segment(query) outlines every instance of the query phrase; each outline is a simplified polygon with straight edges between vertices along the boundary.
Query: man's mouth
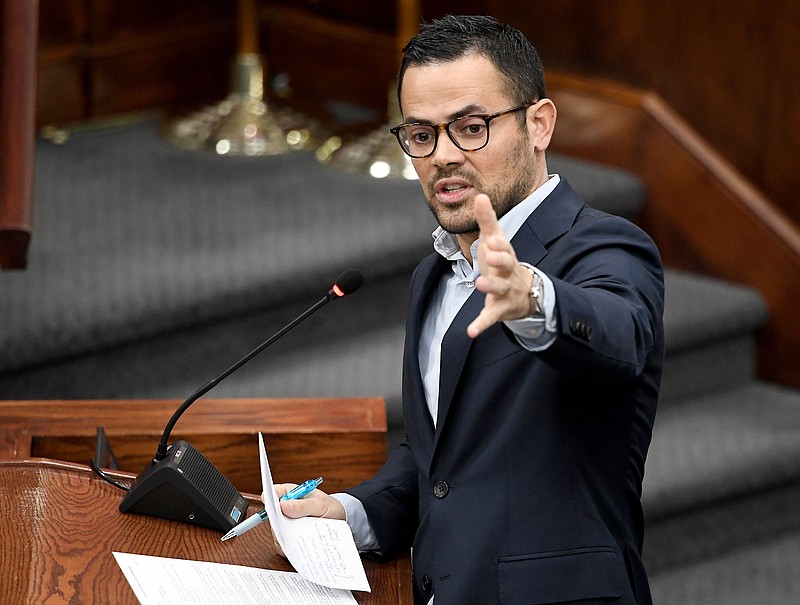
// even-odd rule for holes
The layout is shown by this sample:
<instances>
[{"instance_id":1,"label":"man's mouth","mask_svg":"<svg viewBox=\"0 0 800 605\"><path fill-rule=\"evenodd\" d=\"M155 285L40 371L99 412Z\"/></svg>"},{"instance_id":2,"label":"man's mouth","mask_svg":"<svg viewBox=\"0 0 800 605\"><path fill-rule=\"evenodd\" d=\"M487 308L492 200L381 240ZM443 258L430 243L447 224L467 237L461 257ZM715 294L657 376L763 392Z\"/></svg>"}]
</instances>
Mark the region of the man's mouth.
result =
<instances>
[{"instance_id":1,"label":"man's mouth","mask_svg":"<svg viewBox=\"0 0 800 605\"><path fill-rule=\"evenodd\" d=\"M440 202L448 204L455 203L463 201L472 190L472 186L468 183L461 180L444 180L437 183L435 188L436 196Z\"/></svg>"}]
</instances>

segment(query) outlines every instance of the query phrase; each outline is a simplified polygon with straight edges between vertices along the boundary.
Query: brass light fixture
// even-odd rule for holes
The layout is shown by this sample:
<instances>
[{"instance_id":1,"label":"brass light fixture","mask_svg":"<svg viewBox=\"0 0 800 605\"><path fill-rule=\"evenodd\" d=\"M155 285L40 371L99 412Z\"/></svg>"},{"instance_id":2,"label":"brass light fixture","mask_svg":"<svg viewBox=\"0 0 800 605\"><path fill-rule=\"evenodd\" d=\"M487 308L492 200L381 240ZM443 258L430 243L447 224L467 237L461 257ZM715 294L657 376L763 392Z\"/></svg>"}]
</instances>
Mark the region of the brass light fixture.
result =
<instances>
[{"instance_id":1,"label":"brass light fixture","mask_svg":"<svg viewBox=\"0 0 800 605\"><path fill-rule=\"evenodd\" d=\"M188 149L210 149L221 155L240 156L258 156L283 154L295 150L314 148L319 144L319 124L305 116L288 108L278 108L268 103L264 85L264 68L258 50L258 19L255 0L238 0L239 47L234 67L234 89L227 98L215 105L203 109L188 117L176 121L167 129L167 138L177 146Z\"/></svg>"}]
</instances>

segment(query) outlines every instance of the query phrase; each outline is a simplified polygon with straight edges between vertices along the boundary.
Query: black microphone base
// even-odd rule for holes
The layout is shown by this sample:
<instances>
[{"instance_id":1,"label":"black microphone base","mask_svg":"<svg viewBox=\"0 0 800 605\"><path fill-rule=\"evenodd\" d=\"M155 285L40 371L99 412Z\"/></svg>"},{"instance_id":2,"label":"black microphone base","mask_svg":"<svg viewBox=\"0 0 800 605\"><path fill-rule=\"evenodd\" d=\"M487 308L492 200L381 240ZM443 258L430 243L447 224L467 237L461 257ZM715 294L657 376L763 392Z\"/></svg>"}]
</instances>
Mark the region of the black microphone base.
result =
<instances>
[{"instance_id":1,"label":"black microphone base","mask_svg":"<svg viewBox=\"0 0 800 605\"><path fill-rule=\"evenodd\" d=\"M246 517L248 502L212 463L185 441L178 441L169 448L167 457L148 466L138 475L119 507L120 512L141 514L178 521L210 528L226 533Z\"/></svg>"}]
</instances>

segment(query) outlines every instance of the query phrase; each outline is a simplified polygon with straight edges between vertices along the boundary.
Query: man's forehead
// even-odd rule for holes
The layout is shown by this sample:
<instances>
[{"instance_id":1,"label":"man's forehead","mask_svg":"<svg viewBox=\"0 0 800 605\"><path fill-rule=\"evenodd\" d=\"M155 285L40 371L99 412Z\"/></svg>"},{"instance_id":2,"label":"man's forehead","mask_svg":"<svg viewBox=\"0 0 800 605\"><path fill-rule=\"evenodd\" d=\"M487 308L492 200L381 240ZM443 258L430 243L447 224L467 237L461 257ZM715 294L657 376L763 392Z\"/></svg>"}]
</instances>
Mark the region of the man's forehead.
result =
<instances>
[{"instance_id":1,"label":"man's forehead","mask_svg":"<svg viewBox=\"0 0 800 605\"><path fill-rule=\"evenodd\" d=\"M416 118L427 120L434 119L451 119L467 113L479 113L497 109L496 106L507 101L507 95L498 71L493 64L483 57L476 55L471 55L452 61L409 67L405 74L401 91L401 105L405 119Z\"/></svg>"}]
</instances>

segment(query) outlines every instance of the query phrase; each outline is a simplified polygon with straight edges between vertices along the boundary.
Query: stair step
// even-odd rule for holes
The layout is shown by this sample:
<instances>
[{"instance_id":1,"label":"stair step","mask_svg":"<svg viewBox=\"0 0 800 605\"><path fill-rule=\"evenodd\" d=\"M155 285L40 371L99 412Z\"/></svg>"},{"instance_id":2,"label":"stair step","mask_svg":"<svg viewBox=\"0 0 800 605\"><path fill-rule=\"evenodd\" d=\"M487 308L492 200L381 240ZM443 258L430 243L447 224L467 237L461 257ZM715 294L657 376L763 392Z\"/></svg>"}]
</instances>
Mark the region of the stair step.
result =
<instances>
[{"instance_id":1,"label":"stair step","mask_svg":"<svg viewBox=\"0 0 800 605\"><path fill-rule=\"evenodd\" d=\"M800 532L800 482L795 483L704 506L698 506L679 515L654 521L646 517L644 557L649 573L656 576L668 571L684 569L711 559L795 532Z\"/></svg>"},{"instance_id":2,"label":"stair step","mask_svg":"<svg viewBox=\"0 0 800 605\"><path fill-rule=\"evenodd\" d=\"M378 179L336 171L319 163L310 152L263 158L231 158L176 149L162 139L157 122L147 121L123 127L77 132L62 147L39 141L36 151L37 186L34 206L36 230L27 271L0 273L0 373L49 363L183 328L266 309L316 293L341 271L351 266L367 268L370 281L410 270L431 247L430 234L435 226L417 182ZM602 209L636 212L642 201L642 184L630 173L568 158L553 158L588 202Z\"/></svg>"},{"instance_id":3,"label":"stair step","mask_svg":"<svg viewBox=\"0 0 800 605\"><path fill-rule=\"evenodd\" d=\"M654 584L654 592L669 591L655 600L659 603L732 603L712 591L709 600L679 600L686 597L680 583L694 583L697 590L703 585L703 576L696 573L729 574L726 564L729 556L750 558L756 544L780 538L790 532L800 532L800 418L800 393L770 384L754 382L734 390L684 402L659 410L647 462L643 490L646 531L644 558L651 575L660 579ZM735 582L738 575L730 573L724 581Z\"/></svg>"},{"instance_id":4,"label":"stair step","mask_svg":"<svg viewBox=\"0 0 800 605\"><path fill-rule=\"evenodd\" d=\"M720 390L728 390L755 378L755 333L768 319L767 304L757 292L744 286L671 269L665 272L665 312L664 317L666 348L666 359L660 394L660 406Z\"/></svg>"},{"instance_id":5,"label":"stair step","mask_svg":"<svg viewBox=\"0 0 800 605\"><path fill-rule=\"evenodd\" d=\"M400 427L400 377L409 275L402 274L390 280L373 281L352 296L333 301L212 390L208 397L307 397L330 396L335 397L382 396L387 399L391 426ZM245 355L318 300L321 296L315 295L304 302L295 301L271 309L160 335L34 369L8 374L0 381L0 399L101 398L184 398Z\"/></svg>"},{"instance_id":6,"label":"stair step","mask_svg":"<svg viewBox=\"0 0 800 605\"><path fill-rule=\"evenodd\" d=\"M659 605L783 605L800 603L800 530L767 539L757 539L747 545L688 566L670 570L663 573L651 573L650 582L653 601ZM718 530L724 533L725 527Z\"/></svg>"},{"instance_id":7,"label":"stair step","mask_svg":"<svg viewBox=\"0 0 800 605\"><path fill-rule=\"evenodd\" d=\"M681 271L668 269L665 276L665 326L669 337L666 344L669 354L675 354L694 347L742 333L751 333L763 325L768 318L767 306L762 297L754 290L745 286Z\"/></svg>"},{"instance_id":8,"label":"stair step","mask_svg":"<svg viewBox=\"0 0 800 605\"><path fill-rule=\"evenodd\" d=\"M552 174L558 174L567 179L573 188L594 208L623 217L635 222L645 202L645 187L641 180L633 173L620 169L550 152L547 157L548 171Z\"/></svg>"},{"instance_id":9,"label":"stair step","mask_svg":"<svg viewBox=\"0 0 800 605\"><path fill-rule=\"evenodd\" d=\"M392 442L401 431L400 372L409 274L402 272L392 279L374 280L352 296L331 304L229 379L216 387L210 396L383 396L387 401ZM119 397L184 397L271 335L303 310L306 303L291 302L268 310L186 330L180 330L11 376L0 381L0 396L6 398ZM668 270L666 324L668 351L662 387L672 403L676 392L702 392L721 385L726 388L753 375L752 317L741 335L732 317L738 316L742 307L759 309L762 301L749 290L712 280ZM661 404L658 422L669 406ZM307 299L307 306L318 300L316 295ZM715 307L703 301L720 300ZM694 342L685 336L687 331L696 337ZM695 305L684 304L689 300L699 301ZM682 329L684 320L691 329ZM732 363L737 371L731 376Z\"/></svg>"},{"instance_id":10,"label":"stair step","mask_svg":"<svg viewBox=\"0 0 800 605\"><path fill-rule=\"evenodd\" d=\"M800 482L800 392L766 383L751 382L736 389L678 403L659 409L646 467L643 489L643 502L647 518L651 522L681 514L685 511L767 490L795 481Z\"/></svg>"}]
</instances>

